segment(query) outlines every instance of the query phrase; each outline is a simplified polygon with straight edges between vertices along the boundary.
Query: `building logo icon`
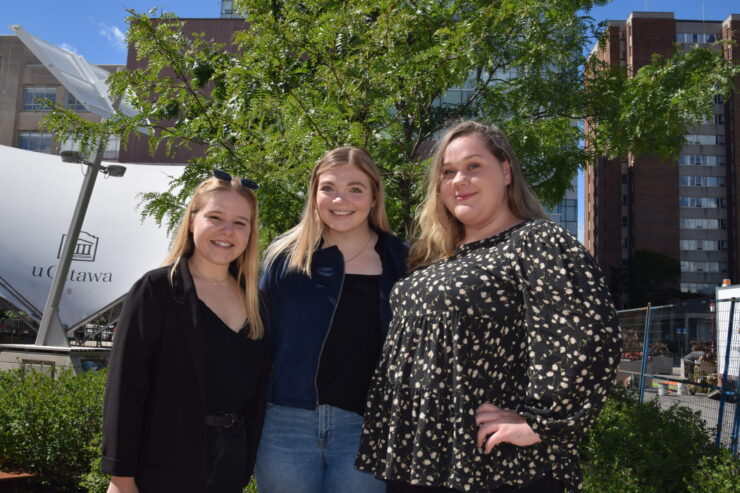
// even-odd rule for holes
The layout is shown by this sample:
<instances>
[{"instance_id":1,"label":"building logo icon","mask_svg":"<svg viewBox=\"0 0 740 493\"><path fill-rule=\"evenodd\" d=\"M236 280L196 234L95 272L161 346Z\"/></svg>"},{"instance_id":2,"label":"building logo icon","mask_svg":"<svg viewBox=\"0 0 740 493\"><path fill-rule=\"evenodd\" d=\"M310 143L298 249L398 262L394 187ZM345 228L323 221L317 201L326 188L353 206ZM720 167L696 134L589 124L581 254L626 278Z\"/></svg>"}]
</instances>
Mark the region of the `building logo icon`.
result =
<instances>
[{"instance_id":1,"label":"building logo icon","mask_svg":"<svg viewBox=\"0 0 740 493\"><path fill-rule=\"evenodd\" d=\"M78 239L74 249L72 260L90 262L94 262L96 256L98 244L98 237L95 236L81 230ZM57 256L57 259L60 259L66 236L66 234L62 234Z\"/></svg>"}]
</instances>

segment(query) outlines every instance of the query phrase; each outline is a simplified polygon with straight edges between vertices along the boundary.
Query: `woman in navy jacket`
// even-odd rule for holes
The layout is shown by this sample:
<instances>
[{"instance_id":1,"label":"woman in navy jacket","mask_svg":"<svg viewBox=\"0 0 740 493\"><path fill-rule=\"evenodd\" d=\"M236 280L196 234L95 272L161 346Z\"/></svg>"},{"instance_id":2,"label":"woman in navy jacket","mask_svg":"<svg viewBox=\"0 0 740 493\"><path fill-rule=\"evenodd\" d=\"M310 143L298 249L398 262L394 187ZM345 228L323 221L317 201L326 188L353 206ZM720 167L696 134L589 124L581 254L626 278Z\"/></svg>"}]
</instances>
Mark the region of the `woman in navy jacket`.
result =
<instances>
[{"instance_id":1,"label":"woman in navy jacket","mask_svg":"<svg viewBox=\"0 0 740 493\"><path fill-rule=\"evenodd\" d=\"M392 286L405 272L407 245L391 234L385 211L383 186L377 166L363 149L344 147L329 151L314 167L310 181L308 198L301 222L267 248L260 289L267 306L266 320L274 348L274 366L268 386L268 407L255 470L260 493L385 492L384 483L354 468L369 381L378 359L391 316L388 298Z\"/></svg>"},{"instance_id":2,"label":"woman in navy jacket","mask_svg":"<svg viewBox=\"0 0 740 493\"><path fill-rule=\"evenodd\" d=\"M110 361L103 420L103 471L112 475L108 493L162 492L215 493L240 493L251 475L264 414L266 384L270 363L270 353L264 339L257 292L258 249L257 205L252 181L234 179L220 171L215 176L200 184L184 214L183 221L165 266L147 273L131 288L119 319Z\"/></svg>"}]
</instances>

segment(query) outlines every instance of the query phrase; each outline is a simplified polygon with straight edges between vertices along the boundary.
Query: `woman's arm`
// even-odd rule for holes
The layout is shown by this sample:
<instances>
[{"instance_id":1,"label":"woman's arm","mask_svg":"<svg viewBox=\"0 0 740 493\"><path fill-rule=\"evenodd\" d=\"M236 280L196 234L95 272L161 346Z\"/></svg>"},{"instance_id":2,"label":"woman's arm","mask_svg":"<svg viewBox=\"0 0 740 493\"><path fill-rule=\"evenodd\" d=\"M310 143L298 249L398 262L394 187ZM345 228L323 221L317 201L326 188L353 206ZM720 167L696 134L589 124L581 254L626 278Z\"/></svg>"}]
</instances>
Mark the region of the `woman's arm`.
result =
<instances>
[{"instance_id":1,"label":"woman's arm","mask_svg":"<svg viewBox=\"0 0 740 493\"><path fill-rule=\"evenodd\" d=\"M108 370L108 379L105 394L103 424L103 448L102 471L115 476L131 477L136 476L144 418L144 408L149 392L151 365L156 356L163 318L166 291L158 292L150 276L145 276L134 285L128 295L117 325Z\"/></svg>"},{"instance_id":2,"label":"woman's arm","mask_svg":"<svg viewBox=\"0 0 740 493\"><path fill-rule=\"evenodd\" d=\"M559 225L549 222L542 222L531 229L521 240L519 257L514 267L520 277L523 298L529 358L527 374L528 384L522 404L516 411L542 440L571 441L586 432L602 407L615 377L621 350L621 335L618 318L603 276L596 263L579 242Z\"/></svg>"}]
</instances>

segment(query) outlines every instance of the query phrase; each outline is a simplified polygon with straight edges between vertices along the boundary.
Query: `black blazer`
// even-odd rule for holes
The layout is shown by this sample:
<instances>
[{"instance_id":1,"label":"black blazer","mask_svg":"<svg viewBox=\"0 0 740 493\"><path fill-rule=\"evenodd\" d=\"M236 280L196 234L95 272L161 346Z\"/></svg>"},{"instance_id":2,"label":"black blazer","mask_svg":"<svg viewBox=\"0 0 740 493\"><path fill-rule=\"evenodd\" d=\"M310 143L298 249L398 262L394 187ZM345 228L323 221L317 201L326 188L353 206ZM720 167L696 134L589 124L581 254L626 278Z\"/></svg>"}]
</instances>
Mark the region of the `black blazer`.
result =
<instances>
[{"instance_id":1,"label":"black blazer","mask_svg":"<svg viewBox=\"0 0 740 493\"><path fill-rule=\"evenodd\" d=\"M198 314L196 290L185 259L181 259L172 283L169 278L170 267L163 267L149 272L135 283L128 295L117 326L110 360L104 406L102 471L111 475L134 476L141 493L171 491L201 493L206 487L206 404L205 347L202 333L198 328ZM257 400L246 411L249 446L248 461L244 466L251 476L264 417L266 382L270 364L268 342L262 342L265 346L265 363L260 375L247 376L260 379Z\"/></svg>"}]
</instances>

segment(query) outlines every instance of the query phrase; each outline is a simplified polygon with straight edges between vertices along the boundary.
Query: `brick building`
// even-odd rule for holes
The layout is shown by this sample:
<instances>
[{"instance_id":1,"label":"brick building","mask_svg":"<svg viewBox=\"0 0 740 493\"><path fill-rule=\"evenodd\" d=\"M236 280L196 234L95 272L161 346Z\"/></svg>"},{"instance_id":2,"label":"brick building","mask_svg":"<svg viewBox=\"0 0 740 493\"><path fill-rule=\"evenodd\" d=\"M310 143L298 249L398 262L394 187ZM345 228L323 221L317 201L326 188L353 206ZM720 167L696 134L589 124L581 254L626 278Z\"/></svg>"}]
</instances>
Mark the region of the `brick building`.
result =
<instances>
[{"instance_id":1,"label":"brick building","mask_svg":"<svg viewBox=\"0 0 740 493\"><path fill-rule=\"evenodd\" d=\"M69 92L62 85L15 35L0 35L0 144L40 152L57 154L62 150L73 150L75 145L71 142L58 144L52 134L40 128L39 121L49 111L37 99L42 98L52 100L80 113L84 117L97 122L101 118L90 112ZM104 155L105 160L116 160L118 156L119 142L114 138L109 142ZM120 65L99 65L109 71L116 71Z\"/></svg>"},{"instance_id":2,"label":"brick building","mask_svg":"<svg viewBox=\"0 0 740 493\"><path fill-rule=\"evenodd\" d=\"M740 227L736 199L740 184L737 172L739 166L740 132L738 117L740 113L740 98L735 94L726 100L715 96L713 118L690 131L678 161L662 162L656 157L635 158L632 154L614 160L600 159L587 168L585 175L585 221L584 242L607 275L615 301L620 307L633 306L637 298L634 293L636 278L646 263L664 259L680 267L680 278L661 281L660 287L664 292L714 296L714 289L725 278L740 281L740 245L737 232ZM606 44L592 53L609 64L626 66L630 74L649 63L654 53L669 56L677 49L687 49L721 39L740 40L740 15L733 14L723 21L676 20L671 12L633 12L626 21L613 21L608 29ZM740 48L731 45L723 55L734 60L740 59Z\"/></svg>"}]
</instances>

